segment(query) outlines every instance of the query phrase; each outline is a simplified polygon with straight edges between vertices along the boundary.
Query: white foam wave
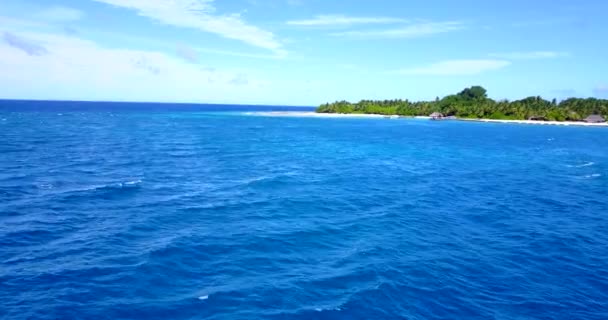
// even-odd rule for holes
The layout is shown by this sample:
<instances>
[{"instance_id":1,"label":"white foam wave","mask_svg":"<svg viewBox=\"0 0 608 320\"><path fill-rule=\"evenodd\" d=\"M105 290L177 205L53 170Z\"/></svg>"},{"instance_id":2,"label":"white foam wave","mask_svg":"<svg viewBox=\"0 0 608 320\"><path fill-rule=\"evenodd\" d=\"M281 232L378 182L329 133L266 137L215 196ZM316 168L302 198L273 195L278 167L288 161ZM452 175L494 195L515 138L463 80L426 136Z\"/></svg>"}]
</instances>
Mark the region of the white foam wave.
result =
<instances>
[{"instance_id":1,"label":"white foam wave","mask_svg":"<svg viewBox=\"0 0 608 320\"><path fill-rule=\"evenodd\" d=\"M198 299L201 300L206 300L210 297L207 295L201 295L203 296L199 296Z\"/></svg>"},{"instance_id":2,"label":"white foam wave","mask_svg":"<svg viewBox=\"0 0 608 320\"><path fill-rule=\"evenodd\" d=\"M121 184L123 186L129 187L134 186L136 186L142 183L142 181L141 179L137 179L137 180L128 181Z\"/></svg>"},{"instance_id":3,"label":"white foam wave","mask_svg":"<svg viewBox=\"0 0 608 320\"><path fill-rule=\"evenodd\" d=\"M92 185L73 188L68 189L58 190L57 194L69 193L73 193L93 191L111 189L118 189L137 188L142 182L141 178L136 180L134 180L123 182L104 184ZM37 187L42 188L42 185Z\"/></svg>"},{"instance_id":4,"label":"white foam wave","mask_svg":"<svg viewBox=\"0 0 608 320\"><path fill-rule=\"evenodd\" d=\"M85 188L84 189L83 191L92 190L98 190L112 188L134 188L139 186L142 182L142 180L138 179L139 180L134 180L123 182L113 183L101 185L96 185Z\"/></svg>"},{"instance_id":5,"label":"white foam wave","mask_svg":"<svg viewBox=\"0 0 608 320\"><path fill-rule=\"evenodd\" d=\"M299 172L293 171L288 171L290 172L279 173L271 175L266 175L255 177L249 179L245 179L240 181L239 185L247 185L252 184L258 182L277 179L283 177L288 177L297 176Z\"/></svg>"},{"instance_id":6,"label":"white foam wave","mask_svg":"<svg viewBox=\"0 0 608 320\"><path fill-rule=\"evenodd\" d=\"M257 182L267 180L269 180L275 177L271 176L259 176L261 177L256 177L248 179L243 180L242 183L242 184L246 184L245 185Z\"/></svg>"},{"instance_id":7,"label":"white foam wave","mask_svg":"<svg viewBox=\"0 0 608 320\"><path fill-rule=\"evenodd\" d=\"M587 167L595 165L595 162L588 162L583 164L577 165L567 165L567 167L574 168L580 168Z\"/></svg>"},{"instance_id":8,"label":"white foam wave","mask_svg":"<svg viewBox=\"0 0 608 320\"><path fill-rule=\"evenodd\" d=\"M588 179L601 177L602 175L598 173L596 173L594 174L586 175L583 177Z\"/></svg>"},{"instance_id":9,"label":"white foam wave","mask_svg":"<svg viewBox=\"0 0 608 320\"><path fill-rule=\"evenodd\" d=\"M317 308L313 309L317 312L330 311L341 311L342 309L339 305L338 307L322 308Z\"/></svg>"},{"instance_id":10,"label":"white foam wave","mask_svg":"<svg viewBox=\"0 0 608 320\"><path fill-rule=\"evenodd\" d=\"M588 163L583 164L577 167L585 167L592 166L596 163L592 162L588 162Z\"/></svg>"},{"instance_id":11,"label":"white foam wave","mask_svg":"<svg viewBox=\"0 0 608 320\"><path fill-rule=\"evenodd\" d=\"M52 184L48 183L41 183L43 184L39 184L36 186L40 189L46 190L50 190L54 188L54 186Z\"/></svg>"}]
</instances>

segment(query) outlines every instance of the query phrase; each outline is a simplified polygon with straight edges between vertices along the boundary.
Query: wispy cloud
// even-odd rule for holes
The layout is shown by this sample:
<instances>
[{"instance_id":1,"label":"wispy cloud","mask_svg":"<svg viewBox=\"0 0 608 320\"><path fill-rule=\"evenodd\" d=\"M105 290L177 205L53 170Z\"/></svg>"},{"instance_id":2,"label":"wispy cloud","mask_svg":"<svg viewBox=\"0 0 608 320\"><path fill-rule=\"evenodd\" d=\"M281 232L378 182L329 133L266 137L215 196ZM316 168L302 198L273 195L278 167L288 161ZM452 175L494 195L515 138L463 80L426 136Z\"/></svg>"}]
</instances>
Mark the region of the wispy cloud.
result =
<instances>
[{"instance_id":1,"label":"wispy cloud","mask_svg":"<svg viewBox=\"0 0 608 320\"><path fill-rule=\"evenodd\" d=\"M271 8L278 10L284 6L289 6L291 7L304 5L304 0L245 0L246 3L252 6Z\"/></svg>"},{"instance_id":2,"label":"wispy cloud","mask_svg":"<svg viewBox=\"0 0 608 320\"><path fill-rule=\"evenodd\" d=\"M341 37L374 38L414 38L455 31L464 29L465 27L462 22L454 21L450 21L446 22L426 22L411 24L390 29L376 30L350 31L331 33L332 36Z\"/></svg>"},{"instance_id":3,"label":"wispy cloud","mask_svg":"<svg viewBox=\"0 0 608 320\"><path fill-rule=\"evenodd\" d=\"M39 28L43 28L48 27L48 23L43 22L39 21L34 21L16 18L5 16L0 16L0 26L2 29L6 28L11 30L20 29Z\"/></svg>"},{"instance_id":4,"label":"wispy cloud","mask_svg":"<svg viewBox=\"0 0 608 320\"><path fill-rule=\"evenodd\" d=\"M237 86L241 86L248 85L249 83L249 81L248 77L244 74L237 74L234 78L230 80L230 84Z\"/></svg>"},{"instance_id":5,"label":"wispy cloud","mask_svg":"<svg viewBox=\"0 0 608 320\"><path fill-rule=\"evenodd\" d=\"M176 51L177 55L185 60L189 62L194 63L198 62L199 57L199 53L193 48L189 46L181 44L177 46Z\"/></svg>"},{"instance_id":6,"label":"wispy cloud","mask_svg":"<svg viewBox=\"0 0 608 320\"><path fill-rule=\"evenodd\" d=\"M2 37L5 43L12 47L20 50L31 56L40 56L48 53L47 49L41 45L40 45L35 42L8 32L4 32Z\"/></svg>"},{"instance_id":7,"label":"wispy cloud","mask_svg":"<svg viewBox=\"0 0 608 320\"><path fill-rule=\"evenodd\" d=\"M593 89L593 92L596 97L600 97L604 98L604 97L608 98L608 85L599 85Z\"/></svg>"},{"instance_id":8,"label":"wispy cloud","mask_svg":"<svg viewBox=\"0 0 608 320\"><path fill-rule=\"evenodd\" d=\"M557 95L558 98L561 98L574 97L578 95L576 90L572 89L558 89L556 90L552 90L551 92L556 95Z\"/></svg>"},{"instance_id":9,"label":"wispy cloud","mask_svg":"<svg viewBox=\"0 0 608 320\"><path fill-rule=\"evenodd\" d=\"M193 63L198 63L202 54L204 53L210 55L228 56L244 58L259 59L267 59L276 60L285 59L286 57L282 55L266 54L258 54L226 50L216 49L212 48L192 47L187 45L181 44L176 47L176 54L181 58L188 62Z\"/></svg>"},{"instance_id":10,"label":"wispy cloud","mask_svg":"<svg viewBox=\"0 0 608 320\"><path fill-rule=\"evenodd\" d=\"M236 91L254 98L260 88L266 85L266 81L249 76L246 70L221 70L198 67L173 55L157 51L125 49L103 46L95 42L63 34L53 34L29 32L20 37L5 33L0 45L0 84L12 98L27 97L40 97L36 94L46 94L45 98L76 99L99 99L149 101L221 101ZM8 48L17 47L29 54ZM35 45L39 43L44 44L46 49Z\"/></svg>"},{"instance_id":11,"label":"wispy cloud","mask_svg":"<svg viewBox=\"0 0 608 320\"><path fill-rule=\"evenodd\" d=\"M63 29L63 30L65 34L74 36L79 34L79 33L78 29L69 26L65 26Z\"/></svg>"},{"instance_id":12,"label":"wispy cloud","mask_svg":"<svg viewBox=\"0 0 608 320\"><path fill-rule=\"evenodd\" d=\"M407 20L398 18L384 17L356 17L341 15L318 15L311 19L297 20L292 20L287 22L288 25L305 26L348 26L358 24L383 24L402 23L407 22Z\"/></svg>"},{"instance_id":13,"label":"wispy cloud","mask_svg":"<svg viewBox=\"0 0 608 320\"><path fill-rule=\"evenodd\" d=\"M239 14L223 15L217 15L215 7L213 5L214 0L174 0L170 1L162 0L94 0L97 1L119 7L135 10L140 15L155 20L164 24L180 27L191 28L216 34L226 38L238 40L254 46L270 50L279 53L284 54L284 49L273 33L249 24L244 21Z\"/></svg>"},{"instance_id":14,"label":"wispy cloud","mask_svg":"<svg viewBox=\"0 0 608 320\"><path fill-rule=\"evenodd\" d=\"M158 66L154 64L149 61L148 60L146 56L143 55L132 59L132 66L138 69L144 70L144 71L148 72L153 75L159 75L161 72L161 68Z\"/></svg>"},{"instance_id":15,"label":"wispy cloud","mask_svg":"<svg viewBox=\"0 0 608 320\"><path fill-rule=\"evenodd\" d=\"M571 17L566 17L562 18L556 17L557 18L545 19L538 19L523 21L517 21L510 24L514 27L522 28L523 27L553 27L557 25L572 24L577 20Z\"/></svg>"},{"instance_id":16,"label":"wispy cloud","mask_svg":"<svg viewBox=\"0 0 608 320\"><path fill-rule=\"evenodd\" d=\"M54 6L46 9L40 12L33 14L36 19L55 22L71 22L80 20L86 15L82 11L72 8L60 6Z\"/></svg>"},{"instance_id":17,"label":"wispy cloud","mask_svg":"<svg viewBox=\"0 0 608 320\"><path fill-rule=\"evenodd\" d=\"M420 67L409 68L398 70L392 73L411 75L435 75L456 76L460 75L464 76L469 75L477 75L489 71L498 70L508 66L512 63L506 60L482 59L470 59L468 60L447 60Z\"/></svg>"},{"instance_id":18,"label":"wispy cloud","mask_svg":"<svg viewBox=\"0 0 608 320\"><path fill-rule=\"evenodd\" d=\"M569 56L568 52L550 51L531 51L529 52L515 52L499 53L495 53L489 54L490 57L502 59L515 60L526 60L543 59L547 59L563 57Z\"/></svg>"},{"instance_id":19,"label":"wispy cloud","mask_svg":"<svg viewBox=\"0 0 608 320\"><path fill-rule=\"evenodd\" d=\"M246 58L259 59L284 59L287 57L283 53L271 54L259 54L243 52L234 51L217 49L209 48L195 48L194 50L198 52L207 53L209 54L220 55L238 57Z\"/></svg>"}]
</instances>

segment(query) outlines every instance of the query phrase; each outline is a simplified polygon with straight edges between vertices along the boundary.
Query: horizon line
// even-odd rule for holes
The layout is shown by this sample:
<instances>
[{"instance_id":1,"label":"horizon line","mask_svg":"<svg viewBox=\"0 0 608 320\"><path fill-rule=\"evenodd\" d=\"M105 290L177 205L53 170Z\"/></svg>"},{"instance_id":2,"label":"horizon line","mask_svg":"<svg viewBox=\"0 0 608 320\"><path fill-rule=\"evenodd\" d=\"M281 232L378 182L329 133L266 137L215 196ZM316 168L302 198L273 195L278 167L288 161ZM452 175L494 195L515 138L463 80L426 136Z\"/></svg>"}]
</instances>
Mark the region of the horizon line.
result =
<instances>
[{"instance_id":1,"label":"horizon line","mask_svg":"<svg viewBox=\"0 0 608 320\"><path fill-rule=\"evenodd\" d=\"M95 103L114 103L137 104L163 104L167 105L171 104L176 105L213 105L236 106L250 106L283 107L306 108L314 108L319 107L314 105L294 105L272 104L265 104L255 103L251 104L243 103L222 103L200 102L174 102L152 101L131 101L109 100L86 100L54 99L22 99L0 98L0 102L6 101L17 102L72 102Z\"/></svg>"}]
</instances>

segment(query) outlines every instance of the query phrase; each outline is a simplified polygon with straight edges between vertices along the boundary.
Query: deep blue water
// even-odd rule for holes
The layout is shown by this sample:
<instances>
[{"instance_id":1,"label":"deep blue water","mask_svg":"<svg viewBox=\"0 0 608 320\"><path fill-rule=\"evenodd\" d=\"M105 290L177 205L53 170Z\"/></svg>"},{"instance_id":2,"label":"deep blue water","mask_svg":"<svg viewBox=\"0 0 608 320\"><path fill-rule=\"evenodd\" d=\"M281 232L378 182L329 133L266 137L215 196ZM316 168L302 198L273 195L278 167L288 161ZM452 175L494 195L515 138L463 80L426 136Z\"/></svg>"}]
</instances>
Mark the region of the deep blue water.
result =
<instances>
[{"instance_id":1,"label":"deep blue water","mask_svg":"<svg viewBox=\"0 0 608 320\"><path fill-rule=\"evenodd\" d=\"M531 126L399 119L326 119L245 115L239 111L284 110L276 107L153 105L54 103L0 101L0 319L608 319L608 128Z\"/></svg>"}]
</instances>

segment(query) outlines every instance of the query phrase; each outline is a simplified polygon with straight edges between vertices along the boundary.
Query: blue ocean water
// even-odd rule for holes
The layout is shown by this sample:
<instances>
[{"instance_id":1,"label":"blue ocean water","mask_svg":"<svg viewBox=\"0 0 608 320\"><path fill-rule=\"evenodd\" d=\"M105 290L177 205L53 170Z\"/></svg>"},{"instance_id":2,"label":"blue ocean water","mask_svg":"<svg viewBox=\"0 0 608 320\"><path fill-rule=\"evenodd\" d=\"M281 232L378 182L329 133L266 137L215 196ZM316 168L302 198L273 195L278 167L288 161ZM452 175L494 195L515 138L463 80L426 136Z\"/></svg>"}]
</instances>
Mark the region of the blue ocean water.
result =
<instances>
[{"instance_id":1,"label":"blue ocean water","mask_svg":"<svg viewBox=\"0 0 608 320\"><path fill-rule=\"evenodd\" d=\"M275 110L303 110L279 107L22 102L0 101L0 319L608 319L608 128L535 126L404 119L337 119L263 116L247 112Z\"/></svg>"}]
</instances>

